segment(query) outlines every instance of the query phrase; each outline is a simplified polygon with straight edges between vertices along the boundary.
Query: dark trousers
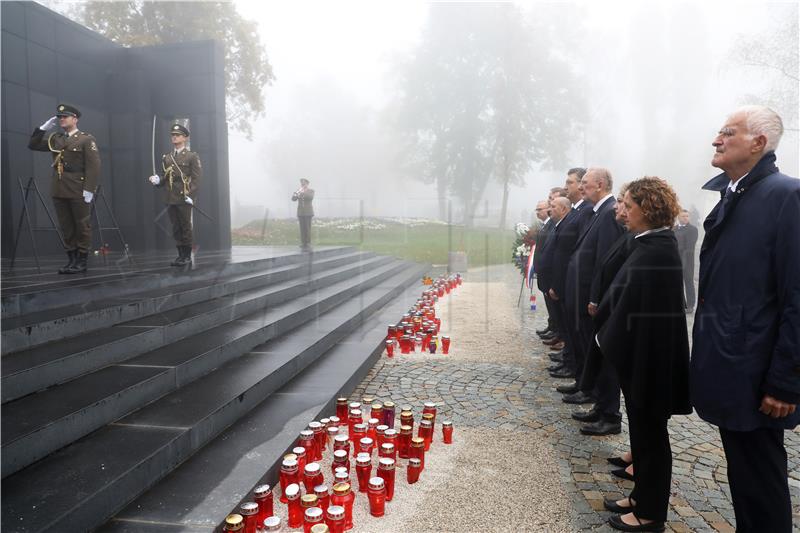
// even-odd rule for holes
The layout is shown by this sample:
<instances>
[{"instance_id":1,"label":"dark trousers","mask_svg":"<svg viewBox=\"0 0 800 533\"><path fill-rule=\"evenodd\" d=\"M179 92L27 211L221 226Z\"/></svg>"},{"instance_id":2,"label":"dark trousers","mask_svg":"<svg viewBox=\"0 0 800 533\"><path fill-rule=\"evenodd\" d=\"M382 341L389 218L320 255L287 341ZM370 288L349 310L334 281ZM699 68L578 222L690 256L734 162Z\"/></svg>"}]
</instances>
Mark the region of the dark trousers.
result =
<instances>
[{"instance_id":1,"label":"dark trousers","mask_svg":"<svg viewBox=\"0 0 800 533\"><path fill-rule=\"evenodd\" d=\"M596 399L595 406L595 410L599 411L605 420L617 422L621 420L620 405L620 386L616 371L611 363L604 357L602 363L593 392Z\"/></svg>"},{"instance_id":2,"label":"dark trousers","mask_svg":"<svg viewBox=\"0 0 800 533\"><path fill-rule=\"evenodd\" d=\"M696 301L696 296L694 282L694 257L690 260L684 261L682 270L683 272L683 278L684 282L686 306L689 308L694 308Z\"/></svg>"},{"instance_id":3,"label":"dark trousers","mask_svg":"<svg viewBox=\"0 0 800 533\"><path fill-rule=\"evenodd\" d=\"M168 214L172 225L173 233L173 237L177 246L192 246L193 242L192 215L192 207L187 204L170 204L168 207Z\"/></svg>"},{"instance_id":4,"label":"dark trousers","mask_svg":"<svg viewBox=\"0 0 800 533\"><path fill-rule=\"evenodd\" d=\"M564 342L564 365L572 371L576 371L577 361L576 363L575 340L576 334L573 323L570 321L569 308L565 304L563 297L558 301L559 315L558 321L560 328L559 332L560 336ZM578 375L576 372L576 380Z\"/></svg>"},{"instance_id":5,"label":"dark trousers","mask_svg":"<svg viewBox=\"0 0 800 533\"><path fill-rule=\"evenodd\" d=\"M640 518L663 522L666 521L670 491L672 458L666 418L647 413L631 404L626 394L626 408L629 424L629 434L632 454L634 462L634 476L635 486L630 495L636 504L635 515Z\"/></svg>"},{"instance_id":6,"label":"dark trousers","mask_svg":"<svg viewBox=\"0 0 800 533\"><path fill-rule=\"evenodd\" d=\"M301 244L302 246L306 246L310 245L311 239L311 226L312 216L298 216L299 226L300 226Z\"/></svg>"},{"instance_id":7,"label":"dark trousers","mask_svg":"<svg viewBox=\"0 0 800 533\"><path fill-rule=\"evenodd\" d=\"M556 307L556 303L551 299L547 293L543 293L543 296L546 308L548 312L548 330L554 332L559 333L559 328L557 320L557 311L553 309Z\"/></svg>"},{"instance_id":8,"label":"dark trousers","mask_svg":"<svg viewBox=\"0 0 800 533\"><path fill-rule=\"evenodd\" d=\"M53 203L60 228L64 240L66 251L72 251L77 250L86 254L91 246L91 228L90 224L91 204L85 202L83 198L52 198Z\"/></svg>"},{"instance_id":9,"label":"dark trousers","mask_svg":"<svg viewBox=\"0 0 800 533\"><path fill-rule=\"evenodd\" d=\"M586 354L586 346L583 345L583 337L581 333L580 317L577 300L569 297L565 299L563 307L563 338L568 349L569 358L565 358L565 363L567 363L569 368L575 372L576 376L576 380L579 380L583 370Z\"/></svg>"},{"instance_id":10,"label":"dark trousers","mask_svg":"<svg viewBox=\"0 0 800 533\"><path fill-rule=\"evenodd\" d=\"M719 428L723 446L727 461L727 472L736 520L736 531L740 533L756 532L787 533L792 532L792 511L788 481L787 454L784 445L784 433L783 429L761 428L751 431L740 432Z\"/></svg>"}]
</instances>

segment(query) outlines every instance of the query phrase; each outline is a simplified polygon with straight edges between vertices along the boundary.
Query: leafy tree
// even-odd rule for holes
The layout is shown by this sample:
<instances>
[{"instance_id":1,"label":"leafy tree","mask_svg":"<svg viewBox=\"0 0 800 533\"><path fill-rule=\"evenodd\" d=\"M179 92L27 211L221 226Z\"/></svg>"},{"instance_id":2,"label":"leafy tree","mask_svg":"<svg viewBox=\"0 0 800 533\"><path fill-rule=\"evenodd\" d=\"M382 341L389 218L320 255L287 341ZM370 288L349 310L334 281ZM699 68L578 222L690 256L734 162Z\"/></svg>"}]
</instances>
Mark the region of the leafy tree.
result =
<instances>
[{"instance_id":1,"label":"leafy tree","mask_svg":"<svg viewBox=\"0 0 800 533\"><path fill-rule=\"evenodd\" d=\"M76 20L113 41L124 46L143 46L209 39L215 39L225 44L225 77L227 92L227 117L232 127L250 136L252 120L264 114L264 88L273 82L275 78L265 50L260 40L255 22L244 19L236 10L235 4L231 2L190 2L129 0L125 1L91 1L73 4L69 12Z\"/></svg>"},{"instance_id":2,"label":"leafy tree","mask_svg":"<svg viewBox=\"0 0 800 533\"><path fill-rule=\"evenodd\" d=\"M510 185L524 185L526 175L537 161L545 166L561 165L580 108L571 74L564 61L553 52L553 40L549 40L541 29L528 26L519 10L511 4L432 4L419 47L399 70L401 95L396 111L396 121L402 142L406 172L437 186L440 218L446 217L446 193L451 192L463 202L465 224L472 225L477 207L491 178L498 180L504 187L500 226L504 227Z\"/></svg>"}]
</instances>

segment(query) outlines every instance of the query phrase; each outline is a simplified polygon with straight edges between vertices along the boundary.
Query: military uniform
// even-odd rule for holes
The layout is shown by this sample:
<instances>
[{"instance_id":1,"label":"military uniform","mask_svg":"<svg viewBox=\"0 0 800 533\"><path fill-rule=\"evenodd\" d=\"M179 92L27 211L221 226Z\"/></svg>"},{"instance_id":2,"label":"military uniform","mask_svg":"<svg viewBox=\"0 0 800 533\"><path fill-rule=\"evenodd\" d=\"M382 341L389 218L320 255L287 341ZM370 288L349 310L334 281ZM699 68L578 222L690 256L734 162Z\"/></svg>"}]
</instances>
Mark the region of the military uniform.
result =
<instances>
[{"instance_id":1,"label":"military uniform","mask_svg":"<svg viewBox=\"0 0 800 533\"><path fill-rule=\"evenodd\" d=\"M311 223L314 213L312 202L314 197L314 190L306 187L293 193L292 200L298 202L297 211L297 215L299 223L301 236L301 247L307 250L310 246Z\"/></svg>"},{"instance_id":2,"label":"military uniform","mask_svg":"<svg viewBox=\"0 0 800 533\"><path fill-rule=\"evenodd\" d=\"M168 213L173 229L173 237L179 252L179 257L173 262L173 266L181 266L189 262L193 245L192 206L199 188L202 172L202 167L198 154L188 150L184 147L180 150L174 150L162 156L162 167L165 174L155 186L165 188L165 197ZM171 126L171 133L179 133L188 137L189 133L187 129L179 124ZM191 199L191 203L187 202L187 198Z\"/></svg>"},{"instance_id":3,"label":"military uniform","mask_svg":"<svg viewBox=\"0 0 800 533\"><path fill-rule=\"evenodd\" d=\"M91 229L90 225L91 199L98 188L101 166L98 147L95 138L91 135L76 129L70 134L60 132L48 134L46 130L37 127L31 136L28 146L30 150L52 152L53 164L51 195L70 262L59 273L75 273L64 271L77 262L82 262L82 268L77 271L85 271L86 259L91 243ZM80 117L80 112L74 107L62 104L58 108L58 116L70 116ZM87 202L85 192L91 193Z\"/></svg>"}]
</instances>

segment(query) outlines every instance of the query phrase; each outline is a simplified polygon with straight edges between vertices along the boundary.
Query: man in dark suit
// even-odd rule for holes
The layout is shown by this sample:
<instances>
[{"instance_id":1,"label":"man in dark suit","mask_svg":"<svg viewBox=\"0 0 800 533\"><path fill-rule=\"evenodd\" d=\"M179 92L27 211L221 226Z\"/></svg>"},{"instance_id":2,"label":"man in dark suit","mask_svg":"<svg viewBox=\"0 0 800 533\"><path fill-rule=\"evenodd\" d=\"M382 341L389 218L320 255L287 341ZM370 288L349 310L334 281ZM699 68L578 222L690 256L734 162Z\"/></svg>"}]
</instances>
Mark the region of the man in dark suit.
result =
<instances>
[{"instance_id":1,"label":"man in dark suit","mask_svg":"<svg viewBox=\"0 0 800 533\"><path fill-rule=\"evenodd\" d=\"M590 168L582 179L582 186L585 199L593 204L593 214L583 232L578 239L567 269L568 286L572 287L565 304L571 317L578 324L578 334L576 338L576 386L580 381L583 371L586 354L590 346L593 329L593 322L588 310L590 302L590 290L596 269L603 257L624 231L616 220L616 202L612 193L613 179L610 172L603 168ZM619 388L612 376L611 379L601 381L595 391L579 390L563 398L566 403L583 403L597 399L595 409L600 415L600 419L581 429L583 434L603 435L620 433L621 429L621 414L619 410Z\"/></svg>"},{"instance_id":2,"label":"man in dark suit","mask_svg":"<svg viewBox=\"0 0 800 533\"><path fill-rule=\"evenodd\" d=\"M537 330L537 334L541 336L547 336L551 333L557 335L558 329L556 311L553 310L553 302L549 297L543 287L544 284L541 273L542 267L542 259L546 253L547 245L552 235L556 222L551 215L551 203L557 192L564 189L554 188L550 193L547 200L537 204L537 217L541 217L542 210L545 216L542 227L537 234L533 262L534 271L536 274L538 287L543 293L543 297L548 313L548 322L545 330Z\"/></svg>"},{"instance_id":3,"label":"man in dark suit","mask_svg":"<svg viewBox=\"0 0 800 533\"><path fill-rule=\"evenodd\" d=\"M301 187L293 193L291 200L298 202L297 211L297 215L300 227L301 243L301 250L306 251L311 251L311 223L314 213L312 202L314 198L314 190L309 187L310 183L307 178L301 178L300 183Z\"/></svg>"},{"instance_id":4,"label":"man in dark suit","mask_svg":"<svg viewBox=\"0 0 800 533\"><path fill-rule=\"evenodd\" d=\"M744 106L729 116L712 144L715 148L712 165L725 171L704 185L705 189L718 191L723 196L704 222L705 235L700 252L699 298L694 322L690 382L692 403L701 418L718 426L727 461L727 472L736 520L736 531L791 532L792 510L788 481L787 453L784 444L784 431L794 429L800 422L800 344L800 235L800 181L778 172L775 151L783 131L781 118L772 110L762 106Z\"/></svg>"},{"instance_id":5,"label":"man in dark suit","mask_svg":"<svg viewBox=\"0 0 800 533\"><path fill-rule=\"evenodd\" d=\"M690 216L688 210L682 209L678 217L678 222L674 228L674 232L676 237L683 270L686 306L687 312L692 312L694 308L696 300L694 282L694 261L696 245L698 238L698 229L690 223Z\"/></svg>"},{"instance_id":6,"label":"man in dark suit","mask_svg":"<svg viewBox=\"0 0 800 533\"><path fill-rule=\"evenodd\" d=\"M565 344L563 364L551 369L551 376L558 378L574 378L576 374L576 346L578 335L578 325L572 316L568 316L565 301L570 298L567 276L567 268L578 238L583 232L586 226L593 215L592 204L583 198L583 192L581 180L586 172L584 168L574 168L569 170L565 185L568 199L573 203L572 208L561 223L564 227L560 230L557 238L553 245L553 274L551 286L548 291L550 297L559 304L562 321L560 323Z\"/></svg>"}]
</instances>

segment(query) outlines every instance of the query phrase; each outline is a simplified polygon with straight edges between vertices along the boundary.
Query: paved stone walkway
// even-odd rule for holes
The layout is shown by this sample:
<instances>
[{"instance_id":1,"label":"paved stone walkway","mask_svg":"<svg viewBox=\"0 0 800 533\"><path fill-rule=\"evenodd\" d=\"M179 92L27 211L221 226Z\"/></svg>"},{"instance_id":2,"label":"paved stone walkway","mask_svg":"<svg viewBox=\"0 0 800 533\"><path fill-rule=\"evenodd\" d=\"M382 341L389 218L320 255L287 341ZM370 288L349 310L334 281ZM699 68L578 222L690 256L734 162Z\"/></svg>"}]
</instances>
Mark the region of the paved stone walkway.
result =
<instances>
[{"instance_id":1,"label":"paved stone walkway","mask_svg":"<svg viewBox=\"0 0 800 533\"><path fill-rule=\"evenodd\" d=\"M625 423L621 435L606 437L585 437L578 432L579 424L569 417L575 407L563 403L555 388L561 381L550 378L546 370L550 363L546 349L534 333L544 325L546 313L529 311L527 298L523 298L522 307L513 311L522 340L522 353L503 356L470 353L463 357L414 356L380 360L353 394L354 399L366 396L391 399L399 405L406 403L416 406L427 400L439 401L441 419L451 418L457 428L472 428L485 431L488 438L497 432L519 433L547 441L558 451L558 479L571 499L571 527L577 530L613 531L605 523L610 514L603 509L603 497L624 497L633 484L612 476L606 458L627 450L628 437ZM695 415L674 417L669 424L674 459L672 495L668 517L668 531L733 531L734 516L730 501L724 457L716 430ZM487 270L472 271L467 275L463 290L480 291L481 283L505 284L505 298L498 299L497 291L487 295L485 310L496 310L498 306L515 307L519 279L512 267L494 267ZM800 530L800 433L786 433L796 532ZM491 338L494 328L488 319L485 327L473 327L471 332L453 340L454 351L460 343L477 349L470 336L481 339ZM497 531L504 531L502 517L496 517ZM487 496L487 502L503 497L499 494ZM492 513L491 506L479 512ZM459 305L455 298L451 305Z\"/></svg>"}]
</instances>

